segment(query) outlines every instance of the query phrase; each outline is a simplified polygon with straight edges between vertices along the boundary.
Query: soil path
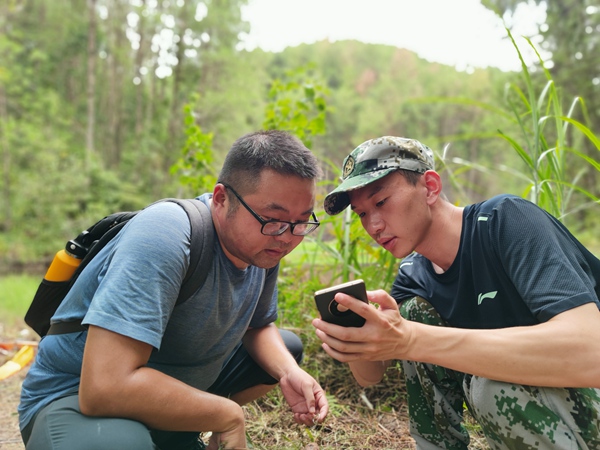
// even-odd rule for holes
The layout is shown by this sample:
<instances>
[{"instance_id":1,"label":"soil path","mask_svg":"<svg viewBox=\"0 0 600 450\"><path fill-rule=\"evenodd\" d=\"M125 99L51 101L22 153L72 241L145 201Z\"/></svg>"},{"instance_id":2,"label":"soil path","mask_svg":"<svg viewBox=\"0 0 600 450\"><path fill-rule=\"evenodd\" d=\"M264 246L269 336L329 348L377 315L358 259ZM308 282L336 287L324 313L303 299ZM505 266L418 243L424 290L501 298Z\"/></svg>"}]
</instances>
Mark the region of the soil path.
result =
<instances>
[{"instance_id":1,"label":"soil path","mask_svg":"<svg viewBox=\"0 0 600 450\"><path fill-rule=\"evenodd\" d=\"M0 449L5 450L24 450L25 448L22 442L18 424L17 405L18 407L21 384L25 376L27 369L23 369L18 373L6 379L0 381ZM4 363L6 356L0 357L0 365Z\"/></svg>"}]
</instances>

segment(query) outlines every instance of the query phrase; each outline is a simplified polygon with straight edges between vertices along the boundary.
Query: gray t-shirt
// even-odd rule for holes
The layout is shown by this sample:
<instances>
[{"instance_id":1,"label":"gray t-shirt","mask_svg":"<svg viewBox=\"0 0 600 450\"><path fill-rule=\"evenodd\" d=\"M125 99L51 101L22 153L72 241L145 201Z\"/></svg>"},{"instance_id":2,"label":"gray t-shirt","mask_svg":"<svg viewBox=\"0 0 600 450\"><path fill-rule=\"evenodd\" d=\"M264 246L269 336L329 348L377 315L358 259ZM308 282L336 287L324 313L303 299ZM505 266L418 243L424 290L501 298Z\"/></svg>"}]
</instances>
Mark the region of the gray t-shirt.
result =
<instances>
[{"instance_id":1,"label":"gray t-shirt","mask_svg":"<svg viewBox=\"0 0 600 450\"><path fill-rule=\"evenodd\" d=\"M83 323L98 326L152 345L156 349L152 352L148 365L199 389L206 390L216 379L222 367L249 327L259 328L277 319L277 297L276 280L279 266L268 270L251 266L244 270L237 269L225 255L215 235L213 262L204 285L186 302L175 307L180 287L189 265L191 232L188 217L181 207L171 202L163 202L141 211L86 267L53 317L53 322L83 318ZM37 356L24 381L19 408L21 429L25 426L39 409L56 399L78 390L82 358L87 332L45 336L40 343ZM211 195L206 194L199 198L208 204Z\"/></svg>"}]
</instances>

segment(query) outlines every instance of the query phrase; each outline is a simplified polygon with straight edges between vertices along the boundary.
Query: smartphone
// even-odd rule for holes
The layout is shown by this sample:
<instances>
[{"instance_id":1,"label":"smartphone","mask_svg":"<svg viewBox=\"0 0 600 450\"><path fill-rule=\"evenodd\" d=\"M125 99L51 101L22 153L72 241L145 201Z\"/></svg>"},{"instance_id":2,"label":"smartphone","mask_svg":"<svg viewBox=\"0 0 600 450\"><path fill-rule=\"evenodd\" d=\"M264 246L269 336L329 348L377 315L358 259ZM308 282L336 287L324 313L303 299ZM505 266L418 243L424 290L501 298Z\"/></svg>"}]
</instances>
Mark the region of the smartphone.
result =
<instances>
[{"instance_id":1,"label":"smartphone","mask_svg":"<svg viewBox=\"0 0 600 450\"><path fill-rule=\"evenodd\" d=\"M357 279L352 281L316 291L314 295L316 304L323 320L335 324L350 327L362 327L366 320L361 316L348 309L344 311L338 309L339 304L334 299L336 293L341 292L345 293L351 296L368 303L365 282L361 279Z\"/></svg>"}]
</instances>

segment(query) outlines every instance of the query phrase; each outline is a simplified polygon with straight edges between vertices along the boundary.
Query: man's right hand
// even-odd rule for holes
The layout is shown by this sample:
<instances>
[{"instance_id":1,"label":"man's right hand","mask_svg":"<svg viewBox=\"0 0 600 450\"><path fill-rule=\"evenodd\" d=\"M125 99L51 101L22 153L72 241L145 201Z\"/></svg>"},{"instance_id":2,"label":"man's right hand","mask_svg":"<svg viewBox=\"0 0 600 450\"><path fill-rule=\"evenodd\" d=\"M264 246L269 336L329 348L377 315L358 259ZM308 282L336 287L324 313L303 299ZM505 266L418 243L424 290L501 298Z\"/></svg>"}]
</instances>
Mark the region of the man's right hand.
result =
<instances>
[{"instance_id":1,"label":"man's right hand","mask_svg":"<svg viewBox=\"0 0 600 450\"><path fill-rule=\"evenodd\" d=\"M367 291L370 305L345 294L337 294L336 299L339 304L353 311L366 319L366 323L361 328L351 327L344 327L328 323L320 319L313 320L317 335L323 342L323 349L332 357L342 362L365 361L387 361L397 359L404 359L410 347L412 332L412 323L402 318L396 301L383 290ZM374 304L380 305L376 308Z\"/></svg>"}]
</instances>

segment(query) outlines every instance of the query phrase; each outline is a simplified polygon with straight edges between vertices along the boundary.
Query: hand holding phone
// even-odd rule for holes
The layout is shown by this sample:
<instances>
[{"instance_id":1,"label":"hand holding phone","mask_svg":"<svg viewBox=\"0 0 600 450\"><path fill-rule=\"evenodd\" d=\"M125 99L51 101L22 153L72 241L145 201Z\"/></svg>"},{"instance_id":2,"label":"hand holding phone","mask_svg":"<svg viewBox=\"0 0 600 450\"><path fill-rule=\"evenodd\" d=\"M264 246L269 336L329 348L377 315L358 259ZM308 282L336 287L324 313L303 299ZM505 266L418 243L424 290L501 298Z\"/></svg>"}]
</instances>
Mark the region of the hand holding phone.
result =
<instances>
[{"instance_id":1,"label":"hand holding phone","mask_svg":"<svg viewBox=\"0 0 600 450\"><path fill-rule=\"evenodd\" d=\"M368 303L365 284L362 278L352 281L316 291L314 295L317 307L324 321L339 325L350 327L362 327L366 320L359 315L348 309L341 310L337 307L340 306L334 298L336 293L341 292Z\"/></svg>"}]
</instances>

